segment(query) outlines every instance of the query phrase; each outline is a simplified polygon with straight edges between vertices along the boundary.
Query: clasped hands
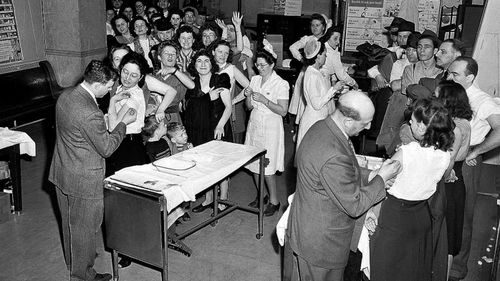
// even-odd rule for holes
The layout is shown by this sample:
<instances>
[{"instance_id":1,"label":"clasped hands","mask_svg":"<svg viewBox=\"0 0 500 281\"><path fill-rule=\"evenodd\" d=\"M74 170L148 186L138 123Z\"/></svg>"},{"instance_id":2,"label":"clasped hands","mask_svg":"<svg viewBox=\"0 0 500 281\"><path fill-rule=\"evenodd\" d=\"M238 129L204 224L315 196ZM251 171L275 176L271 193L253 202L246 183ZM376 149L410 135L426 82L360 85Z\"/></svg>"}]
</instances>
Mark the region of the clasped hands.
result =
<instances>
[{"instance_id":1,"label":"clasped hands","mask_svg":"<svg viewBox=\"0 0 500 281\"><path fill-rule=\"evenodd\" d=\"M263 104L267 105L268 100L265 96L258 92L253 91L252 88L248 87L244 89L244 95L248 97L250 96L254 101L259 102Z\"/></svg>"}]
</instances>

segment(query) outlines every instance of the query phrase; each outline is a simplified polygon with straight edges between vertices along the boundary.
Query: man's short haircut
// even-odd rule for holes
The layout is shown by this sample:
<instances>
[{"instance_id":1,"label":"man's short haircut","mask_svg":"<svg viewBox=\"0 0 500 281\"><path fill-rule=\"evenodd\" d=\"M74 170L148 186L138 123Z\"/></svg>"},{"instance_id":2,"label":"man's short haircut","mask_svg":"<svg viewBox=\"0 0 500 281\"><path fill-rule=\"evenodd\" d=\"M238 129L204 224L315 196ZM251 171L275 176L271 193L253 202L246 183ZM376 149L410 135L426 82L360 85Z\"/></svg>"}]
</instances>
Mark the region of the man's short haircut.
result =
<instances>
[{"instance_id":1,"label":"man's short haircut","mask_svg":"<svg viewBox=\"0 0 500 281\"><path fill-rule=\"evenodd\" d=\"M96 83L105 84L112 80L117 80L117 73L101 61L97 60L92 60L87 66L84 73L84 81L90 84Z\"/></svg>"},{"instance_id":2,"label":"man's short haircut","mask_svg":"<svg viewBox=\"0 0 500 281\"><path fill-rule=\"evenodd\" d=\"M336 101L336 110L339 110L344 116L352 119L356 121L360 121L361 119L361 117L359 111L351 107L346 106L341 103L339 98L339 100Z\"/></svg>"},{"instance_id":3,"label":"man's short haircut","mask_svg":"<svg viewBox=\"0 0 500 281\"><path fill-rule=\"evenodd\" d=\"M167 126L167 135L169 139L170 139L175 136L176 133L180 131L185 129L185 128L181 123L175 122L169 122Z\"/></svg>"},{"instance_id":4,"label":"man's short haircut","mask_svg":"<svg viewBox=\"0 0 500 281\"><path fill-rule=\"evenodd\" d=\"M468 75L473 74L475 78L476 76L477 78L478 69L478 65L475 59L465 56L461 56L455 59L457 60L454 61L462 61L466 63L465 74Z\"/></svg>"},{"instance_id":5,"label":"man's short haircut","mask_svg":"<svg viewBox=\"0 0 500 281\"><path fill-rule=\"evenodd\" d=\"M451 38L444 40L443 43L451 43L452 45L453 50L456 52L460 52L461 57L462 56L465 56L466 50L467 52L465 44L461 41L457 39Z\"/></svg>"}]
</instances>

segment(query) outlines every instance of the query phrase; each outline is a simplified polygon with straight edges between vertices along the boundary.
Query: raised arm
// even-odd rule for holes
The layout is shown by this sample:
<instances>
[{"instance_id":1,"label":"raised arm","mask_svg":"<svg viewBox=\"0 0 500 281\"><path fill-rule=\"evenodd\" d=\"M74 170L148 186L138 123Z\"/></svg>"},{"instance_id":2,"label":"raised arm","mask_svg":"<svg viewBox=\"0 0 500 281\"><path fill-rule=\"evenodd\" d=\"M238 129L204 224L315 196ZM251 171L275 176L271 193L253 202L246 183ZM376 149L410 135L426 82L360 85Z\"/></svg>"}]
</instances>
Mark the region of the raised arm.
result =
<instances>
[{"instance_id":1,"label":"raised arm","mask_svg":"<svg viewBox=\"0 0 500 281\"><path fill-rule=\"evenodd\" d=\"M243 17L239 12L233 12L233 14L232 21L235 27L236 39L237 52L242 52L243 50L243 37L241 29L241 25Z\"/></svg>"}]
</instances>

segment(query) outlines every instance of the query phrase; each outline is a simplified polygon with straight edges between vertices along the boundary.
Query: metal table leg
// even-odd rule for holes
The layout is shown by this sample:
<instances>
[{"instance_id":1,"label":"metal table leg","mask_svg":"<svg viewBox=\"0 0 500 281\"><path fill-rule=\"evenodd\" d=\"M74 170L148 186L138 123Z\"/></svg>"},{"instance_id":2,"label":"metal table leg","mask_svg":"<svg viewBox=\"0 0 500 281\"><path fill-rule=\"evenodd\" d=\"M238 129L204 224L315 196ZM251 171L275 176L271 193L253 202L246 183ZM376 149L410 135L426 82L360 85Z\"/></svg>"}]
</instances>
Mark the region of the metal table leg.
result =
<instances>
[{"instance_id":1,"label":"metal table leg","mask_svg":"<svg viewBox=\"0 0 500 281\"><path fill-rule=\"evenodd\" d=\"M112 264L113 276L113 280L117 281L118 279L119 281L119 274L118 269L119 271L118 262L118 253L116 250L112 250Z\"/></svg>"},{"instance_id":2,"label":"metal table leg","mask_svg":"<svg viewBox=\"0 0 500 281\"><path fill-rule=\"evenodd\" d=\"M258 233L256 234L256 238L259 239L263 236L263 211L264 205L263 201L264 195L264 190L263 190L265 186L264 181L264 166L265 154L259 157L259 200L258 221Z\"/></svg>"},{"instance_id":3,"label":"metal table leg","mask_svg":"<svg viewBox=\"0 0 500 281\"><path fill-rule=\"evenodd\" d=\"M14 213L19 215L22 210L22 197L21 178L20 155L20 151L19 144L10 147L9 152L9 166L11 177L13 190L12 193L14 204Z\"/></svg>"}]
</instances>

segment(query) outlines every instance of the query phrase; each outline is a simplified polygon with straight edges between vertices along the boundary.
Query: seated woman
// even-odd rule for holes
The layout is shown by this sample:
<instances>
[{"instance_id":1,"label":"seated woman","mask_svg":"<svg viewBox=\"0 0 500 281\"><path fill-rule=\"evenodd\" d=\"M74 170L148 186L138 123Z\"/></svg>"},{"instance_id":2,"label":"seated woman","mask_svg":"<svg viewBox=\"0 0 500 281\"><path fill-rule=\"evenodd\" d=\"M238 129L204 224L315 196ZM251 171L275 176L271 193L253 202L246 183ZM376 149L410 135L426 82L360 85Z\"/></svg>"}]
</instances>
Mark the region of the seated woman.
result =
<instances>
[{"instance_id":1,"label":"seated woman","mask_svg":"<svg viewBox=\"0 0 500 281\"><path fill-rule=\"evenodd\" d=\"M420 99L413 104L411 120L411 131L417 142L411 142L400 147L392 158L399 161L402 167L402 171L395 179L394 183L387 191L387 199L382 203L376 228L369 227L375 225L376 219L372 210L367 213L367 228L374 233L370 241L370 280L374 281L387 280L407 280L412 281L431 280L433 251L431 228L431 216L427 200L436 192L437 185L443 176L450 163L450 152L454 139L454 123L445 107L438 100Z\"/></svg>"},{"instance_id":2,"label":"seated woman","mask_svg":"<svg viewBox=\"0 0 500 281\"><path fill-rule=\"evenodd\" d=\"M195 54L189 67L189 71L194 78L195 88L187 91L186 95L185 124L188 137L195 146L214 140L232 141L232 133L229 120L231 114L230 81L228 74L216 74L219 68L211 53L204 49L202 49ZM208 196L204 202L198 206L193 208L193 212L201 212L206 209L211 207L211 196ZM227 180L225 184L221 184L221 190L224 189L220 194L227 193ZM221 199L227 199L222 196Z\"/></svg>"}]
</instances>

